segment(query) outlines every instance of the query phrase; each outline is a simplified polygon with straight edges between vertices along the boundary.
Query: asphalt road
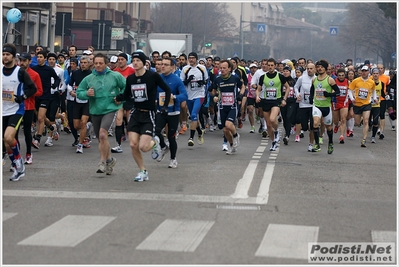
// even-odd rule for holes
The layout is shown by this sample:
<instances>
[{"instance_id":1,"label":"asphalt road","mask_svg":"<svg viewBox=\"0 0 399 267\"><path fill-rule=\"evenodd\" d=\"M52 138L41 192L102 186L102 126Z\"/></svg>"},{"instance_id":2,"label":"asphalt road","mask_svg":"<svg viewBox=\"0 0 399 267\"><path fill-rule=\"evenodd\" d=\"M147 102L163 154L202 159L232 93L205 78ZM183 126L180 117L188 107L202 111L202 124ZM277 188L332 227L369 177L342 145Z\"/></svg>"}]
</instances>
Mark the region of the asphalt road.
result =
<instances>
[{"instance_id":1,"label":"asphalt road","mask_svg":"<svg viewBox=\"0 0 399 267\"><path fill-rule=\"evenodd\" d=\"M368 141L366 149L360 147L360 128L356 128L354 138L346 138L345 144L338 144L338 134L334 134L335 149L332 155L327 154L327 135L320 153L307 152L308 136L295 144L293 135L287 147L282 142L277 152L270 152L268 138L263 139L260 134L250 134L248 121L238 131L241 135L241 143L235 155L227 155L221 150L222 131L205 134L205 145L187 146L188 133L178 137L178 169L168 169L169 155L160 163L152 160L150 153L143 154L149 174L149 181L138 183L133 181L138 169L131 155L127 140L122 145L124 152L115 156L117 163L111 176L96 173L99 158L96 141L82 154L76 154L71 135L62 132L59 140L51 147L42 147L33 151L33 164L26 167L26 175L18 182L10 182L9 161L3 167L3 249L2 254L3 264L93 264L97 265L128 264L308 264L308 242L349 242L396 241L397 211L397 135L386 121L385 139L372 144ZM117 143L110 137L111 147ZM25 144L21 151L25 155Z\"/></svg>"}]
</instances>

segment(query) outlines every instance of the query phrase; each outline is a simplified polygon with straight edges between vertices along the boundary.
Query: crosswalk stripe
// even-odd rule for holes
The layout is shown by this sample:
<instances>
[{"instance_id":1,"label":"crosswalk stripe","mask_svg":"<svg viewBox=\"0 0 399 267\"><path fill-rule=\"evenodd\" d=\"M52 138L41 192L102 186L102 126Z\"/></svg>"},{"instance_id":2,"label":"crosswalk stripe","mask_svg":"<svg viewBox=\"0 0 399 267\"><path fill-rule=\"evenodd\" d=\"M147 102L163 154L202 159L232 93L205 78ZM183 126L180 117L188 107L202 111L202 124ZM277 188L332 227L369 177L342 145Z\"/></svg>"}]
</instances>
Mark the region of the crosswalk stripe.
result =
<instances>
[{"instance_id":1,"label":"crosswalk stripe","mask_svg":"<svg viewBox=\"0 0 399 267\"><path fill-rule=\"evenodd\" d=\"M17 213L3 212L2 220L4 221L9 219L15 216L16 214L17 216Z\"/></svg>"},{"instance_id":2,"label":"crosswalk stripe","mask_svg":"<svg viewBox=\"0 0 399 267\"><path fill-rule=\"evenodd\" d=\"M137 250L169 251L180 252L194 252L215 222L214 221L188 220L174 220L168 219L163 222L141 243L137 246Z\"/></svg>"},{"instance_id":3,"label":"crosswalk stripe","mask_svg":"<svg viewBox=\"0 0 399 267\"><path fill-rule=\"evenodd\" d=\"M251 160L246 169L242 177L238 182L235 191L231 196L233 198L248 198L248 192L254 176L259 160Z\"/></svg>"},{"instance_id":4,"label":"crosswalk stripe","mask_svg":"<svg viewBox=\"0 0 399 267\"><path fill-rule=\"evenodd\" d=\"M372 230L371 233L372 241L375 242L396 242L396 231L382 231Z\"/></svg>"},{"instance_id":5,"label":"crosswalk stripe","mask_svg":"<svg viewBox=\"0 0 399 267\"><path fill-rule=\"evenodd\" d=\"M255 256L264 257L284 258L299 259L307 259L308 253L308 242L317 242L319 227L312 226L294 225L273 224L269 224L262 241L255 254Z\"/></svg>"},{"instance_id":6,"label":"crosswalk stripe","mask_svg":"<svg viewBox=\"0 0 399 267\"><path fill-rule=\"evenodd\" d=\"M57 247L74 247L101 229L117 217L103 216L94 216L72 215L68 215L55 223L33 235L19 242L18 245L48 246Z\"/></svg>"}]
</instances>

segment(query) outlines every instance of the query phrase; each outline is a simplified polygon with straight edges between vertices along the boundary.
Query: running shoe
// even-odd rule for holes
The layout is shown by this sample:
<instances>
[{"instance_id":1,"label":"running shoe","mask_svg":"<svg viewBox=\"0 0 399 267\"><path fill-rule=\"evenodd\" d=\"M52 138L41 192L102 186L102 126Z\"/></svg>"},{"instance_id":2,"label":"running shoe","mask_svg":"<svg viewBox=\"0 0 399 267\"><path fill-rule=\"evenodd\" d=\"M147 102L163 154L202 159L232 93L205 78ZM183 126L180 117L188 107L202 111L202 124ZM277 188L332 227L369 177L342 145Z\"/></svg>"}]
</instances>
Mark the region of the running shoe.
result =
<instances>
[{"instance_id":1,"label":"running shoe","mask_svg":"<svg viewBox=\"0 0 399 267\"><path fill-rule=\"evenodd\" d=\"M170 147L166 146L165 147L161 149L161 153L159 157L157 158L157 162L160 162L164 159L165 155L169 152L169 148Z\"/></svg>"},{"instance_id":2,"label":"running shoe","mask_svg":"<svg viewBox=\"0 0 399 267\"><path fill-rule=\"evenodd\" d=\"M212 132L214 132L215 128L213 125L210 125L209 127L209 131Z\"/></svg>"},{"instance_id":3,"label":"running shoe","mask_svg":"<svg viewBox=\"0 0 399 267\"><path fill-rule=\"evenodd\" d=\"M255 126L252 126L250 132L250 133L254 133L255 131Z\"/></svg>"},{"instance_id":4,"label":"running shoe","mask_svg":"<svg viewBox=\"0 0 399 267\"><path fill-rule=\"evenodd\" d=\"M320 152L321 150L320 145L316 144L314 146L313 144L312 152Z\"/></svg>"},{"instance_id":5,"label":"running shoe","mask_svg":"<svg viewBox=\"0 0 399 267\"><path fill-rule=\"evenodd\" d=\"M106 169L105 164L105 162L100 162L98 165L97 173L104 173Z\"/></svg>"},{"instance_id":6,"label":"running shoe","mask_svg":"<svg viewBox=\"0 0 399 267\"><path fill-rule=\"evenodd\" d=\"M188 141L188 146L194 146L194 142L192 138L189 138Z\"/></svg>"},{"instance_id":7,"label":"running shoe","mask_svg":"<svg viewBox=\"0 0 399 267\"><path fill-rule=\"evenodd\" d=\"M107 160L105 164L105 171L106 175L111 175L113 171L113 168L116 164L116 159L112 157L111 156L111 160L109 161Z\"/></svg>"},{"instance_id":8,"label":"running shoe","mask_svg":"<svg viewBox=\"0 0 399 267\"><path fill-rule=\"evenodd\" d=\"M385 138L383 137L385 137L383 133L380 133L379 139L381 139L381 140Z\"/></svg>"},{"instance_id":9,"label":"running shoe","mask_svg":"<svg viewBox=\"0 0 399 267\"><path fill-rule=\"evenodd\" d=\"M77 140L75 140L73 144L72 142L72 146L75 147L79 144L79 141Z\"/></svg>"},{"instance_id":10,"label":"running shoe","mask_svg":"<svg viewBox=\"0 0 399 267\"><path fill-rule=\"evenodd\" d=\"M140 171L134 179L135 182L140 182L147 181L149 180L148 173L148 172L143 170L141 171Z\"/></svg>"},{"instance_id":11,"label":"running shoe","mask_svg":"<svg viewBox=\"0 0 399 267\"><path fill-rule=\"evenodd\" d=\"M22 172L18 172L16 169L13 173L13 175L8 179L11 181L15 181L13 182L19 181L19 179L25 176L25 167L24 170Z\"/></svg>"},{"instance_id":12,"label":"running shoe","mask_svg":"<svg viewBox=\"0 0 399 267\"><path fill-rule=\"evenodd\" d=\"M46 148L47 147L49 147L53 146L52 139L51 137L47 137L47 139L45 143Z\"/></svg>"},{"instance_id":13,"label":"running shoe","mask_svg":"<svg viewBox=\"0 0 399 267\"><path fill-rule=\"evenodd\" d=\"M323 145L323 137L319 137L319 144L322 145Z\"/></svg>"},{"instance_id":14,"label":"running shoe","mask_svg":"<svg viewBox=\"0 0 399 267\"><path fill-rule=\"evenodd\" d=\"M300 138L304 138L304 133L302 129L300 133Z\"/></svg>"},{"instance_id":15,"label":"running shoe","mask_svg":"<svg viewBox=\"0 0 399 267\"><path fill-rule=\"evenodd\" d=\"M328 152L327 150L328 154L332 154L334 150L333 145L331 142L329 145L328 143Z\"/></svg>"},{"instance_id":16,"label":"running shoe","mask_svg":"<svg viewBox=\"0 0 399 267\"><path fill-rule=\"evenodd\" d=\"M33 155L31 154L26 154L26 156L24 164L28 164L29 165L33 163Z\"/></svg>"},{"instance_id":17,"label":"running shoe","mask_svg":"<svg viewBox=\"0 0 399 267\"><path fill-rule=\"evenodd\" d=\"M235 154L236 150L237 149L233 146L229 146L227 151L226 152L227 155L230 155Z\"/></svg>"},{"instance_id":18,"label":"running shoe","mask_svg":"<svg viewBox=\"0 0 399 267\"><path fill-rule=\"evenodd\" d=\"M123 153L123 151L121 147L121 145L119 145L113 148L111 148L111 152L114 153Z\"/></svg>"},{"instance_id":19,"label":"running shoe","mask_svg":"<svg viewBox=\"0 0 399 267\"><path fill-rule=\"evenodd\" d=\"M36 148L34 149L39 149L40 147L40 142L38 140L34 139L32 141L32 147Z\"/></svg>"},{"instance_id":20,"label":"running shoe","mask_svg":"<svg viewBox=\"0 0 399 267\"><path fill-rule=\"evenodd\" d=\"M396 130L394 124L391 128L392 131L395 131Z\"/></svg>"},{"instance_id":21,"label":"running shoe","mask_svg":"<svg viewBox=\"0 0 399 267\"><path fill-rule=\"evenodd\" d=\"M176 159L170 159L170 163L168 167L169 168L177 168L177 164L178 164Z\"/></svg>"},{"instance_id":22,"label":"running shoe","mask_svg":"<svg viewBox=\"0 0 399 267\"><path fill-rule=\"evenodd\" d=\"M361 142L361 147L366 147L366 141L364 138Z\"/></svg>"},{"instance_id":23,"label":"running shoe","mask_svg":"<svg viewBox=\"0 0 399 267\"><path fill-rule=\"evenodd\" d=\"M268 136L267 132L268 131L264 130L262 132L262 137L265 138Z\"/></svg>"},{"instance_id":24,"label":"running shoe","mask_svg":"<svg viewBox=\"0 0 399 267\"><path fill-rule=\"evenodd\" d=\"M198 136L198 140L197 141L199 145L205 144L204 143L204 135L205 131L203 130L202 129L202 134Z\"/></svg>"},{"instance_id":25,"label":"running shoe","mask_svg":"<svg viewBox=\"0 0 399 267\"><path fill-rule=\"evenodd\" d=\"M161 152L160 141L158 136L155 136L154 139L155 143L153 147L152 146L152 151L151 155L154 160L155 160L160 156Z\"/></svg>"},{"instance_id":26,"label":"running shoe","mask_svg":"<svg viewBox=\"0 0 399 267\"><path fill-rule=\"evenodd\" d=\"M80 153L83 154L83 145L82 144L78 144L76 151L76 153Z\"/></svg>"},{"instance_id":27,"label":"running shoe","mask_svg":"<svg viewBox=\"0 0 399 267\"><path fill-rule=\"evenodd\" d=\"M289 139L286 135L283 139L283 141L284 145L288 145Z\"/></svg>"},{"instance_id":28,"label":"running shoe","mask_svg":"<svg viewBox=\"0 0 399 267\"><path fill-rule=\"evenodd\" d=\"M380 135L380 129L379 127L376 133L378 135Z\"/></svg>"},{"instance_id":29,"label":"running shoe","mask_svg":"<svg viewBox=\"0 0 399 267\"><path fill-rule=\"evenodd\" d=\"M339 139L339 142L342 144L344 144L344 137L342 134Z\"/></svg>"},{"instance_id":30,"label":"running shoe","mask_svg":"<svg viewBox=\"0 0 399 267\"><path fill-rule=\"evenodd\" d=\"M240 136L237 132L237 137L234 138L233 136L233 147L236 148L239 146L240 142Z\"/></svg>"},{"instance_id":31,"label":"running shoe","mask_svg":"<svg viewBox=\"0 0 399 267\"><path fill-rule=\"evenodd\" d=\"M87 137L84 139L83 146L85 148L90 148L91 147L90 143L91 145L91 141L89 137Z\"/></svg>"},{"instance_id":32,"label":"running shoe","mask_svg":"<svg viewBox=\"0 0 399 267\"><path fill-rule=\"evenodd\" d=\"M349 137L353 137L354 135L353 136L353 131L351 129L349 132Z\"/></svg>"},{"instance_id":33,"label":"running shoe","mask_svg":"<svg viewBox=\"0 0 399 267\"><path fill-rule=\"evenodd\" d=\"M14 160L13 164L14 168L13 175L8 179L11 181L19 181L20 178L25 176L25 166L22 161L22 158L20 158L15 160Z\"/></svg>"},{"instance_id":34,"label":"running shoe","mask_svg":"<svg viewBox=\"0 0 399 267\"><path fill-rule=\"evenodd\" d=\"M183 135L187 130L187 125L185 124L181 126L181 131L180 129L179 134Z\"/></svg>"},{"instance_id":35,"label":"running shoe","mask_svg":"<svg viewBox=\"0 0 399 267\"><path fill-rule=\"evenodd\" d=\"M339 129L339 128L336 124L334 127L334 133L337 133Z\"/></svg>"},{"instance_id":36,"label":"running shoe","mask_svg":"<svg viewBox=\"0 0 399 267\"><path fill-rule=\"evenodd\" d=\"M313 145L311 144L308 145L308 150L306 151L311 152L312 152L313 148Z\"/></svg>"},{"instance_id":37,"label":"running shoe","mask_svg":"<svg viewBox=\"0 0 399 267\"><path fill-rule=\"evenodd\" d=\"M278 145L276 141L273 141L271 147L270 146L270 151L276 151L276 150L278 146Z\"/></svg>"},{"instance_id":38,"label":"running shoe","mask_svg":"<svg viewBox=\"0 0 399 267\"><path fill-rule=\"evenodd\" d=\"M263 133L263 129L262 124L261 124L258 130L258 133Z\"/></svg>"},{"instance_id":39,"label":"running shoe","mask_svg":"<svg viewBox=\"0 0 399 267\"><path fill-rule=\"evenodd\" d=\"M71 134L71 130L70 130L69 126L65 127L64 126L64 130L67 134Z\"/></svg>"},{"instance_id":40,"label":"running shoe","mask_svg":"<svg viewBox=\"0 0 399 267\"><path fill-rule=\"evenodd\" d=\"M222 146L222 151L228 151L228 144L227 143L223 143Z\"/></svg>"},{"instance_id":41,"label":"running shoe","mask_svg":"<svg viewBox=\"0 0 399 267\"><path fill-rule=\"evenodd\" d=\"M295 140L295 142L300 142L300 136L298 135L296 135Z\"/></svg>"},{"instance_id":42,"label":"running shoe","mask_svg":"<svg viewBox=\"0 0 399 267\"><path fill-rule=\"evenodd\" d=\"M371 137L371 143L376 143L376 141L375 137Z\"/></svg>"}]
</instances>

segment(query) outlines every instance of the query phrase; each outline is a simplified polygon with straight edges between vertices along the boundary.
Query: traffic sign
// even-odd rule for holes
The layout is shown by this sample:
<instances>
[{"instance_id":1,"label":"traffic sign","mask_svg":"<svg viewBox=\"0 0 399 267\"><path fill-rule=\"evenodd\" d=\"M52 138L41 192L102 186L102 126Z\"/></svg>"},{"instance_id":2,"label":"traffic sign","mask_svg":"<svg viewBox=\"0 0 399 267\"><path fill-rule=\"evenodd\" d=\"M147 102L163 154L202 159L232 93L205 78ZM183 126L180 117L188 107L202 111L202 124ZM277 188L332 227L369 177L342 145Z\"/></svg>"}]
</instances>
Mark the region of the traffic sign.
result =
<instances>
[{"instance_id":1,"label":"traffic sign","mask_svg":"<svg viewBox=\"0 0 399 267\"><path fill-rule=\"evenodd\" d=\"M391 56L392 59L395 60L396 60L396 52L393 52Z\"/></svg>"},{"instance_id":2,"label":"traffic sign","mask_svg":"<svg viewBox=\"0 0 399 267\"><path fill-rule=\"evenodd\" d=\"M338 27L331 27L329 28L330 34L330 36L337 36L338 34Z\"/></svg>"},{"instance_id":3,"label":"traffic sign","mask_svg":"<svg viewBox=\"0 0 399 267\"><path fill-rule=\"evenodd\" d=\"M238 53L236 52L235 51L233 57L238 57Z\"/></svg>"},{"instance_id":4,"label":"traffic sign","mask_svg":"<svg viewBox=\"0 0 399 267\"><path fill-rule=\"evenodd\" d=\"M257 27L257 31L259 32L266 33L266 25L264 24L258 24Z\"/></svg>"}]
</instances>

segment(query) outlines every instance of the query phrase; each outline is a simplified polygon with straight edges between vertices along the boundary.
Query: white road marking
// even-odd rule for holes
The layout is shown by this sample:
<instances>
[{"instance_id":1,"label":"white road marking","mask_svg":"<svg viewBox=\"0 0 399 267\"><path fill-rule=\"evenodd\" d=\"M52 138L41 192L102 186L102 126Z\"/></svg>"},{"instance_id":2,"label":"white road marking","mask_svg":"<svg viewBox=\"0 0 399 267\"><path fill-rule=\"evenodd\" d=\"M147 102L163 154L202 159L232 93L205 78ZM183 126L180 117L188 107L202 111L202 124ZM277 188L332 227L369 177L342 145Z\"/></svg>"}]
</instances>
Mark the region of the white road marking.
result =
<instances>
[{"instance_id":1,"label":"white road marking","mask_svg":"<svg viewBox=\"0 0 399 267\"><path fill-rule=\"evenodd\" d=\"M270 186L274 170L275 165L274 161L268 161L264 173L257 195L257 204L267 204L269 195Z\"/></svg>"},{"instance_id":2,"label":"white road marking","mask_svg":"<svg viewBox=\"0 0 399 267\"><path fill-rule=\"evenodd\" d=\"M252 156L252 159L260 159L262 157L260 156Z\"/></svg>"},{"instance_id":3,"label":"white road marking","mask_svg":"<svg viewBox=\"0 0 399 267\"><path fill-rule=\"evenodd\" d=\"M35 234L18 243L18 245L48 246L55 247L74 247L101 229L117 217L103 216L93 216L73 215L69 215Z\"/></svg>"},{"instance_id":4,"label":"white road marking","mask_svg":"<svg viewBox=\"0 0 399 267\"><path fill-rule=\"evenodd\" d=\"M79 199L91 199L122 200L138 200L161 201L204 202L202 203L235 203L256 204L256 197L250 197L246 199L234 199L230 196L191 195L175 194L133 193L119 192L105 192L63 191L54 191L22 190L3 190L3 196L24 197L58 198Z\"/></svg>"},{"instance_id":5,"label":"white road marking","mask_svg":"<svg viewBox=\"0 0 399 267\"><path fill-rule=\"evenodd\" d=\"M285 258L298 259L302 259L306 260L308 255L308 242L317 242L319 227L312 226L294 225L270 224L269 225L261 243L254 256L264 257Z\"/></svg>"},{"instance_id":6,"label":"white road marking","mask_svg":"<svg viewBox=\"0 0 399 267\"><path fill-rule=\"evenodd\" d=\"M167 219L154 230L142 243L137 246L137 250L169 251L180 252L194 252L215 222L214 221L186 220L175 220Z\"/></svg>"},{"instance_id":7,"label":"white road marking","mask_svg":"<svg viewBox=\"0 0 399 267\"><path fill-rule=\"evenodd\" d=\"M263 153L265 151L266 147L264 146L259 146L256 151L258 153Z\"/></svg>"},{"instance_id":8,"label":"white road marking","mask_svg":"<svg viewBox=\"0 0 399 267\"><path fill-rule=\"evenodd\" d=\"M257 160L251 160L248 165L242 177L238 182L235 191L231 196L233 198L248 198L248 192L254 176L255 171L259 161Z\"/></svg>"},{"instance_id":9,"label":"white road marking","mask_svg":"<svg viewBox=\"0 0 399 267\"><path fill-rule=\"evenodd\" d=\"M3 212L2 220L4 223L4 221L9 219L15 216L16 214L17 216L17 213Z\"/></svg>"}]
</instances>

